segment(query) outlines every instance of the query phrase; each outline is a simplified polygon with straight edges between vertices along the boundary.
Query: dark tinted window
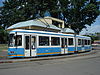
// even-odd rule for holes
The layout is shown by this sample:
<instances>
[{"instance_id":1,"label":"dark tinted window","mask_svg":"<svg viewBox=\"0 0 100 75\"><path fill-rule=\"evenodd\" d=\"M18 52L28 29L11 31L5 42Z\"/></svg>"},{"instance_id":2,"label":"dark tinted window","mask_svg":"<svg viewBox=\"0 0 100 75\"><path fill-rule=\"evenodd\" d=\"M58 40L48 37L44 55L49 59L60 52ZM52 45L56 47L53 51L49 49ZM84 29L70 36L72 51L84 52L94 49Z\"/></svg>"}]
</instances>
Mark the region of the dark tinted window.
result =
<instances>
[{"instance_id":1,"label":"dark tinted window","mask_svg":"<svg viewBox=\"0 0 100 75\"><path fill-rule=\"evenodd\" d=\"M30 39L29 41L29 36L25 36L25 49L29 49L29 43Z\"/></svg>"},{"instance_id":2,"label":"dark tinted window","mask_svg":"<svg viewBox=\"0 0 100 75\"><path fill-rule=\"evenodd\" d=\"M68 45L74 45L73 40L73 38L68 38Z\"/></svg>"},{"instance_id":3,"label":"dark tinted window","mask_svg":"<svg viewBox=\"0 0 100 75\"><path fill-rule=\"evenodd\" d=\"M15 46L22 46L22 35L16 35L15 40Z\"/></svg>"},{"instance_id":4,"label":"dark tinted window","mask_svg":"<svg viewBox=\"0 0 100 75\"><path fill-rule=\"evenodd\" d=\"M32 49L36 48L36 38L37 37L33 36L31 38L31 47Z\"/></svg>"},{"instance_id":5,"label":"dark tinted window","mask_svg":"<svg viewBox=\"0 0 100 75\"><path fill-rule=\"evenodd\" d=\"M60 38L58 37L51 37L51 45L54 46L60 45Z\"/></svg>"},{"instance_id":6,"label":"dark tinted window","mask_svg":"<svg viewBox=\"0 0 100 75\"><path fill-rule=\"evenodd\" d=\"M86 45L85 44L85 40L83 38L82 40L82 46Z\"/></svg>"},{"instance_id":7,"label":"dark tinted window","mask_svg":"<svg viewBox=\"0 0 100 75\"><path fill-rule=\"evenodd\" d=\"M86 39L85 41L85 45L88 45L88 41Z\"/></svg>"},{"instance_id":8,"label":"dark tinted window","mask_svg":"<svg viewBox=\"0 0 100 75\"><path fill-rule=\"evenodd\" d=\"M61 38L61 46L62 48L67 47L67 38Z\"/></svg>"},{"instance_id":9,"label":"dark tinted window","mask_svg":"<svg viewBox=\"0 0 100 75\"><path fill-rule=\"evenodd\" d=\"M11 47L15 46L15 41L14 34L10 34L9 37L9 47Z\"/></svg>"},{"instance_id":10,"label":"dark tinted window","mask_svg":"<svg viewBox=\"0 0 100 75\"><path fill-rule=\"evenodd\" d=\"M67 38L65 38L65 44L67 48Z\"/></svg>"},{"instance_id":11,"label":"dark tinted window","mask_svg":"<svg viewBox=\"0 0 100 75\"><path fill-rule=\"evenodd\" d=\"M45 36L39 36L39 46L49 46L49 37Z\"/></svg>"},{"instance_id":12,"label":"dark tinted window","mask_svg":"<svg viewBox=\"0 0 100 75\"><path fill-rule=\"evenodd\" d=\"M81 45L83 43L81 41L83 40L79 39L78 40L78 45Z\"/></svg>"},{"instance_id":13,"label":"dark tinted window","mask_svg":"<svg viewBox=\"0 0 100 75\"><path fill-rule=\"evenodd\" d=\"M88 45L91 45L91 41L89 39L88 41Z\"/></svg>"}]
</instances>

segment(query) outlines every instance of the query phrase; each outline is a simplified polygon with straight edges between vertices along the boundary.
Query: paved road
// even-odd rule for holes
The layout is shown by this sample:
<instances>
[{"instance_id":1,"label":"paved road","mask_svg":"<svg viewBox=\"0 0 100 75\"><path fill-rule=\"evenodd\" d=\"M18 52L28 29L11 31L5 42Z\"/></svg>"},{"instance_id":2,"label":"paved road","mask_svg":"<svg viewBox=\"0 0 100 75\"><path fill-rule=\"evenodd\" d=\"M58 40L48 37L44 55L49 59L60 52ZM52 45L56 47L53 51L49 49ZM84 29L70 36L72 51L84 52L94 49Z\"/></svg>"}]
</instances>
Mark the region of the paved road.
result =
<instances>
[{"instance_id":1,"label":"paved road","mask_svg":"<svg viewBox=\"0 0 100 75\"><path fill-rule=\"evenodd\" d=\"M98 49L97 51L99 52L93 55L84 56L71 58L58 59L54 60L50 60L36 61L28 62L12 63L8 63L0 64L0 75L100 75L100 52Z\"/></svg>"}]
</instances>

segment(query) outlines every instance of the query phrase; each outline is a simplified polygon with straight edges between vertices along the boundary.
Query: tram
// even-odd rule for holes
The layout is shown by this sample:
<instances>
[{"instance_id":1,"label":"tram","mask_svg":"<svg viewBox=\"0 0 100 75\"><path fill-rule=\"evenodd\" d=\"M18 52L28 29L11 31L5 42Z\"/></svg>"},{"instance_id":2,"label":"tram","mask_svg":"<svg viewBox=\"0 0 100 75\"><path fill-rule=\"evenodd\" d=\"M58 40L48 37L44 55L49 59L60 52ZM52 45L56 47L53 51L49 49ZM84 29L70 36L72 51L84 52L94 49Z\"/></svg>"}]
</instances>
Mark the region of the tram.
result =
<instances>
[{"instance_id":1,"label":"tram","mask_svg":"<svg viewBox=\"0 0 100 75\"><path fill-rule=\"evenodd\" d=\"M59 32L60 33L54 32L41 31L33 30L28 30L20 29L16 29L11 31L10 30L9 37L9 41L8 56L9 58L20 57L33 57L42 56L55 55L66 54L78 52L90 51L91 49L91 38L89 37L77 35L76 36L73 34L66 34Z\"/></svg>"}]
</instances>

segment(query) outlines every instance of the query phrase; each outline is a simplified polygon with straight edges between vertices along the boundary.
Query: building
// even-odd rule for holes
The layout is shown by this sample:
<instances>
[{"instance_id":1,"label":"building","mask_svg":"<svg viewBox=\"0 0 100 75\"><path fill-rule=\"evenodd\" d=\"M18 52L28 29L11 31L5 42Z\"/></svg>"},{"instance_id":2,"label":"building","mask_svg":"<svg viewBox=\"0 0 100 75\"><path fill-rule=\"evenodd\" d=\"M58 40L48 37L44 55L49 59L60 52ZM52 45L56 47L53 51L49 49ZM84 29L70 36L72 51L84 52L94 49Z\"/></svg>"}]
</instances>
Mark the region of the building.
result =
<instances>
[{"instance_id":1,"label":"building","mask_svg":"<svg viewBox=\"0 0 100 75\"><path fill-rule=\"evenodd\" d=\"M25 21L17 23L7 28L8 32L9 31L16 29L29 29L34 30L47 31L59 32L68 33L74 33L74 31L72 29L66 28L65 27L64 21L56 18L50 17L43 17L45 18L40 18L32 20Z\"/></svg>"}]
</instances>

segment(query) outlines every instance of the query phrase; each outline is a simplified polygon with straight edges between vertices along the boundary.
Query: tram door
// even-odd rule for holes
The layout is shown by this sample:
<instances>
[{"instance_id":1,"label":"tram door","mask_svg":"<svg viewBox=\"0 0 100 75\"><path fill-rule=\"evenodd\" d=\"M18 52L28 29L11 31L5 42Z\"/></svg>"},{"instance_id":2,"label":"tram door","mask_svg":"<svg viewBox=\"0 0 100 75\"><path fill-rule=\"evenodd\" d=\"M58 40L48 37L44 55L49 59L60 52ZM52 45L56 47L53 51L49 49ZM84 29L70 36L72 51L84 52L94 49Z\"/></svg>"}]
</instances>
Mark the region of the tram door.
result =
<instances>
[{"instance_id":1,"label":"tram door","mask_svg":"<svg viewBox=\"0 0 100 75\"><path fill-rule=\"evenodd\" d=\"M82 39L82 51L85 51L85 41L86 40Z\"/></svg>"},{"instance_id":2,"label":"tram door","mask_svg":"<svg viewBox=\"0 0 100 75\"><path fill-rule=\"evenodd\" d=\"M36 56L36 36L29 35L25 35L25 44L24 42L25 46L25 56L28 57L32 56Z\"/></svg>"},{"instance_id":3,"label":"tram door","mask_svg":"<svg viewBox=\"0 0 100 75\"><path fill-rule=\"evenodd\" d=\"M68 52L67 42L67 38L61 38L61 54L67 54Z\"/></svg>"}]
</instances>

